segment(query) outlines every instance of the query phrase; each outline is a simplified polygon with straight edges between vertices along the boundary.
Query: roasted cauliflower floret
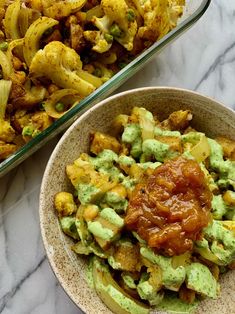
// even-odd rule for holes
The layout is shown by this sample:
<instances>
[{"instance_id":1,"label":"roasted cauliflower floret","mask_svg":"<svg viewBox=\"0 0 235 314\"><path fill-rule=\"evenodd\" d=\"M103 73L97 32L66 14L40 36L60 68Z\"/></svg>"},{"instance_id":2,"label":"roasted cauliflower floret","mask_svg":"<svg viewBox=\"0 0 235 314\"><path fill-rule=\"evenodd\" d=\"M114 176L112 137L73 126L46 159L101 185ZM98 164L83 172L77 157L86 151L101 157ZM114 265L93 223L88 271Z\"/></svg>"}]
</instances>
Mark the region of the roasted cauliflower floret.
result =
<instances>
[{"instance_id":1,"label":"roasted cauliflower floret","mask_svg":"<svg viewBox=\"0 0 235 314\"><path fill-rule=\"evenodd\" d=\"M14 127L17 131L19 133L21 133L23 128L30 123L31 119L32 113L27 113L27 111L25 110L17 110L14 115L12 119L12 123Z\"/></svg>"},{"instance_id":2,"label":"roasted cauliflower floret","mask_svg":"<svg viewBox=\"0 0 235 314\"><path fill-rule=\"evenodd\" d=\"M7 158L16 151L17 147L17 145L13 144L6 143L2 141L0 141L0 161L5 159Z\"/></svg>"},{"instance_id":3,"label":"roasted cauliflower floret","mask_svg":"<svg viewBox=\"0 0 235 314\"><path fill-rule=\"evenodd\" d=\"M182 5L178 5L178 1L158 0L149 0L145 1L137 0L133 0L136 7L142 17L144 21L144 25L139 28L138 32L138 36L143 39L153 42L161 38L171 30L176 24L177 19L182 13Z\"/></svg>"},{"instance_id":4,"label":"roasted cauliflower floret","mask_svg":"<svg viewBox=\"0 0 235 314\"><path fill-rule=\"evenodd\" d=\"M73 196L71 193L65 192L60 192L55 195L54 204L59 216L67 216L71 215L77 211L77 207L74 201Z\"/></svg>"},{"instance_id":5,"label":"roasted cauliflower floret","mask_svg":"<svg viewBox=\"0 0 235 314\"><path fill-rule=\"evenodd\" d=\"M101 4L105 14L112 22L109 32L114 38L118 42L130 52L133 48L133 43L137 30L137 24L134 11L130 8L128 6L125 0L121 0L117 1L113 0L101 0Z\"/></svg>"},{"instance_id":6,"label":"roasted cauliflower floret","mask_svg":"<svg viewBox=\"0 0 235 314\"><path fill-rule=\"evenodd\" d=\"M95 86L87 81L81 78L78 73L82 71L82 63L78 54L72 49L66 46L62 42L53 41L48 44L42 49L37 52L33 58L30 67L30 77L35 80L40 77L46 77L50 79L53 83L60 87L65 88L77 90L81 96L86 96L95 90Z\"/></svg>"},{"instance_id":7,"label":"roasted cauliflower floret","mask_svg":"<svg viewBox=\"0 0 235 314\"><path fill-rule=\"evenodd\" d=\"M8 143L12 142L15 136L15 131L12 127L8 121L0 119L0 141L2 141Z\"/></svg>"},{"instance_id":8,"label":"roasted cauliflower floret","mask_svg":"<svg viewBox=\"0 0 235 314\"><path fill-rule=\"evenodd\" d=\"M17 110L13 118L12 122L15 128L18 132L22 134L24 141L27 142L32 138L34 137L51 125L53 121L53 119L47 115L47 113L42 111L38 111L34 113L27 113L26 110Z\"/></svg>"},{"instance_id":9,"label":"roasted cauliflower floret","mask_svg":"<svg viewBox=\"0 0 235 314\"><path fill-rule=\"evenodd\" d=\"M86 40L90 41L93 45L92 49L97 52L99 53L103 53L107 51L111 48L112 42L112 37L110 37L110 41L111 42L106 41L108 40L108 35L105 35L103 32L94 30L89 30L84 32L84 36Z\"/></svg>"},{"instance_id":10,"label":"roasted cauliflower floret","mask_svg":"<svg viewBox=\"0 0 235 314\"><path fill-rule=\"evenodd\" d=\"M170 29L176 27L177 23L177 22L179 18L183 13L183 9L185 4L185 0L168 0L169 2L169 17Z\"/></svg>"},{"instance_id":11,"label":"roasted cauliflower floret","mask_svg":"<svg viewBox=\"0 0 235 314\"><path fill-rule=\"evenodd\" d=\"M34 126L37 130L42 131L44 130L52 124L53 120L48 115L46 112L36 112L32 117L32 122Z\"/></svg>"},{"instance_id":12,"label":"roasted cauliflower floret","mask_svg":"<svg viewBox=\"0 0 235 314\"><path fill-rule=\"evenodd\" d=\"M115 0L101 0L101 6L104 12L104 16L100 17L94 16L91 21L100 31L85 31L84 34L85 38L95 44L95 46L93 46L93 50L101 53L109 50L111 46L114 38L118 42L125 48L130 52L133 48L133 43L137 30L137 24L134 10L130 8L124 0L116 2Z\"/></svg>"},{"instance_id":13,"label":"roasted cauliflower floret","mask_svg":"<svg viewBox=\"0 0 235 314\"><path fill-rule=\"evenodd\" d=\"M34 107L44 99L46 93L46 89L42 86L34 86L30 88L26 88L24 85L19 82L15 81L13 81L11 93L9 98L12 104L16 109L21 108L30 109Z\"/></svg>"},{"instance_id":14,"label":"roasted cauliflower floret","mask_svg":"<svg viewBox=\"0 0 235 314\"><path fill-rule=\"evenodd\" d=\"M87 0L75 0L77 1L69 0L60 1L50 0L28 0L27 2L30 7L41 12L43 12L44 16L50 17L53 18L58 19L58 20L68 16L73 13L79 10L85 5L86 1Z\"/></svg>"},{"instance_id":15,"label":"roasted cauliflower floret","mask_svg":"<svg viewBox=\"0 0 235 314\"><path fill-rule=\"evenodd\" d=\"M6 120L5 114L8 100L12 85L11 81L4 80L0 80L0 141L8 143L12 142L15 137L15 131L10 124L10 122ZM9 145L8 147L7 152L10 148ZM3 145L2 147L1 145L2 149L3 151ZM5 154L8 156L8 153Z\"/></svg>"},{"instance_id":16,"label":"roasted cauliflower floret","mask_svg":"<svg viewBox=\"0 0 235 314\"><path fill-rule=\"evenodd\" d=\"M113 36L109 34L109 29L111 25L111 21L110 21L109 17L105 16L101 17L93 16L91 20L91 22L100 30L90 30L84 31L84 36L86 40L90 41L93 45L92 49L97 52L99 53L103 53L107 51L111 48L113 41Z\"/></svg>"}]
</instances>

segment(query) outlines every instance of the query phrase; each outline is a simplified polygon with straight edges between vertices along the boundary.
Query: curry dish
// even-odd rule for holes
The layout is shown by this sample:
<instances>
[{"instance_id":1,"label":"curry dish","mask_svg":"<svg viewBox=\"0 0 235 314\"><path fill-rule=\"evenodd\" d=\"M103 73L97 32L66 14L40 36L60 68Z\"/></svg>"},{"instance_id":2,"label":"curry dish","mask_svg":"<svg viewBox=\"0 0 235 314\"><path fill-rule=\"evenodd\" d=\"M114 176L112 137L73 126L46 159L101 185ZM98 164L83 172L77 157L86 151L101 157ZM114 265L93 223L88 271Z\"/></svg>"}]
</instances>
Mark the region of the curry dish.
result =
<instances>
[{"instance_id":1,"label":"curry dish","mask_svg":"<svg viewBox=\"0 0 235 314\"><path fill-rule=\"evenodd\" d=\"M51 0L0 0L0 162L8 157L23 145L48 127L81 100L93 92L145 49L161 38L176 26L177 22L183 11L184 0L149 0L145 1L135 0L63 0L59 1Z\"/></svg>"},{"instance_id":2,"label":"curry dish","mask_svg":"<svg viewBox=\"0 0 235 314\"><path fill-rule=\"evenodd\" d=\"M62 191L55 195L54 203L63 232L72 238L71 248L74 252L87 258L88 264L88 283L94 288L101 299L115 314L147 314L152 309L190 313L204 297L216 299L220 292L219 277L235 267L235 142L225 137L211 138L193 128L191 124L193 117L189 110L182 110L171 113L167 119L161 121L149 111L144 108L134 107L130 115L121 114L114 119L110 134L105 134L98 131L90 135L89 153L83 153L71 164L66 166L66 173L73 186L73 192Z\"/></svg>"}]
</instances>

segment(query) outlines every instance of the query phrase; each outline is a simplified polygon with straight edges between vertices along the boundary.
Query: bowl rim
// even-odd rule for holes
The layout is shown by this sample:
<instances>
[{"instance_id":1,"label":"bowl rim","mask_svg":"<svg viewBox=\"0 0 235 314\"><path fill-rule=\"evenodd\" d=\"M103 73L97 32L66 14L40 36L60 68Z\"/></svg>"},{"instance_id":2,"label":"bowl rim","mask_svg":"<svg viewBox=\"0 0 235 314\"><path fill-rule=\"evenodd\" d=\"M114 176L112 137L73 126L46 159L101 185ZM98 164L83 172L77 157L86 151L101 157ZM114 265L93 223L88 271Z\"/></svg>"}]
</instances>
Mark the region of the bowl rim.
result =
<instances>
[{"instance_id":1,"label":"bowl rim","mask_svg":"<svg viewBox=\"0 0 235 314\"><path fill-rule=\"evenodd\" d=\"M231 115L231 119L235 121L235 112L232 108L227 107L222 103L209 96L204 95L198 92L187 89L175 87L163 86L151 86L149 87L143 87L132 89L118 93L107 98L99 102L85 112L73 122L73 123L66 131L60 139L56 145L47 163L43 176L40 189L39 200L39 219L41 235L47 259L52 270L56 278L65 292L73 302L77 306L81 312L85 314L86 309L75 301L72 293L67 283L63 279L58 268L55 264L51 253L49 247L45 230L43 226L43 220L44 212L43 208L44 198L41 196L46 193L44 193L45 184L52 164L57 153L60 149L64 141L69 135L74 128L77 127L79 123L91 113L98 108L111 101L114 99L118 99L124 96L129 95L140 92L162 91L169 92L173 91L199 97L210 102L212 107L219 107L226 112Z\"/></svg>"}]
</instances>

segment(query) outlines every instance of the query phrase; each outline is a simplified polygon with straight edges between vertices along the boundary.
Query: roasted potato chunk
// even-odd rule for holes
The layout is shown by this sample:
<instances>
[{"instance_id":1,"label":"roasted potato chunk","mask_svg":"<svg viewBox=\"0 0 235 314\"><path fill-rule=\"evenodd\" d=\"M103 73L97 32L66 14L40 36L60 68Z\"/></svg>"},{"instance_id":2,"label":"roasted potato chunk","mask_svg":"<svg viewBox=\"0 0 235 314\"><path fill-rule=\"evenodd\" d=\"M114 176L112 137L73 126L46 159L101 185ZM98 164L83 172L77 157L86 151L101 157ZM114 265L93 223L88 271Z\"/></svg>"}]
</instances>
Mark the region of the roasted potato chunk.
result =
<instances>
[{"instance_id":1,"label":"roasted potato chunk","mask_svg":"<svg viewBox=\"0 0 235 314\"><path fill-rule=\"evenodd\" d=\"M235 141L229 139L221 136L222 137L217 137L216 140L222 147L224 156L226 158L228 158L232 160L235 160Z\"/></svg>"},{"instance_id":2,"label":"roasted potato chunk","mask_svg":"<svg viewBox=\"0 0 235 314\"><path fill-rule=\"evenodd\" d=\"M71 193L65 192L60 192L55 195L55 197L54 204L59 216L67 216L71 215L76 212L77 208L77 207L74 201L73 196Z\"/></svg>"},{"instance_id":3,"label":"roasted potato chunk","mask_svg":"<svg viewBox=\"0 0 235 314\"><path fill-rule=\"evenodd\" d=\"M139 247L128 242L128 243L122 242L124 243L119 243L113 256L116 263L118 263L121 265L121 269L123 270L132 272L139 271L140 267L140 258Z\"/></svg>"},{"instance_id":4,"label":"roasted potato chunk","mask_svg":"<svg viewBox=\"0 0 235 314\"><path fill-rule=\"evenodd\" d=\"M182 153L182 145L180 137L172 136L158 136L154 138L159 141L169 145L170 149L177 152Z\"/></svg>"},{"instance_id":5,"label":"roasted potato chunk","mask_svg":"<svg viewBox=\"0 0 235 314\"><path fill-rule=\"evenodd\" d=\"M91 152L97 155L105 149L108 149L113 151L118 154L121 149L121 145L116 138L113 137L109 135L99 132L95 132L92 136L91 144L90 149Z\"/></svg>"},{"instance_id":6,"label":"roasted potato chunk","mask_svg":"<svg viewBox=\"0 0 235 314\"><path fill-rule=\"evenodd\" d=\"M186 129L189 125L189 123L192 119L192 115L190 111L188 110L180 110L174 112L169 115L168 119L164 120L161 124L161 125L164 129L177 130L182 130Z\"/></svg>"},{"instance_id":7,"label":"roasted potato chunk","mask_svg":"<svg viewBox=\"0 0 235 314\"><path fill-rule=\"evenodd\" d=\"M189 304L193 303L195 299L195 293L196 295L195 291L192 290L187 288L186 286L182 285L179 291L179 298L183 301Z\"/></svg>"}]
</instances>

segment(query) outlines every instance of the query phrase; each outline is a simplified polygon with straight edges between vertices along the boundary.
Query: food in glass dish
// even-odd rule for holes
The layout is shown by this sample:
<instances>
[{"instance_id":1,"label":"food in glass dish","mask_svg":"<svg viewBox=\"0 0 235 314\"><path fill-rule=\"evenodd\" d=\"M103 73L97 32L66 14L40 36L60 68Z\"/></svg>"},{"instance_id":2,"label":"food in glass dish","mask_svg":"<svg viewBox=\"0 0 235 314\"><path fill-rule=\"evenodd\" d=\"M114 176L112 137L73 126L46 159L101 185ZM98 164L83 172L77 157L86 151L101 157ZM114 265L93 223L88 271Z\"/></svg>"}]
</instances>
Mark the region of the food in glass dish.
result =
<instances>
[{"instance_id":1,"label":"food in glass dish","mask_svg":"<svg viewBox=\"0 0 235 314\"><path fill-rule=\"evenodd\" d=\"M84 0L70 1L38 0L12 1L2 0L0 4L0 91L1 98L0 121L0 161L4 160L20 147L43 131L72 107L109 79L142 51L169 32L177 23L178 18L182 15L185 0L164 0L154 1L150 0L143 2L136 0L132 1L122 0L117 1L109 0Z\"/></svg>"},{"instance_id":2,"label":"food in glass dish","mask_svg":"<svg viewBox=\"0 0 235 314\"><path fill-rule=\"evenodd\" d=\"M112 134L105 134L98 131L90 135L89 153L83 153L71 164L66 166L66 173L74 188L74 194L65 191L56 193L54 203L62 230L75 241L71 248L76 254L88 256L88 281L106 305L115 313L148 313L153 308L166 311L191 312L204 297L216 298L220 294L219 276L235 266L235 144L232 140L222 137L212 139L191 127L192 113L188 110L182 110L171 113L168 118L161 122L150 112L143 108L135 107L129 116L122 114L117 116L113 123Z\"/></svg>"}]
</instances>

